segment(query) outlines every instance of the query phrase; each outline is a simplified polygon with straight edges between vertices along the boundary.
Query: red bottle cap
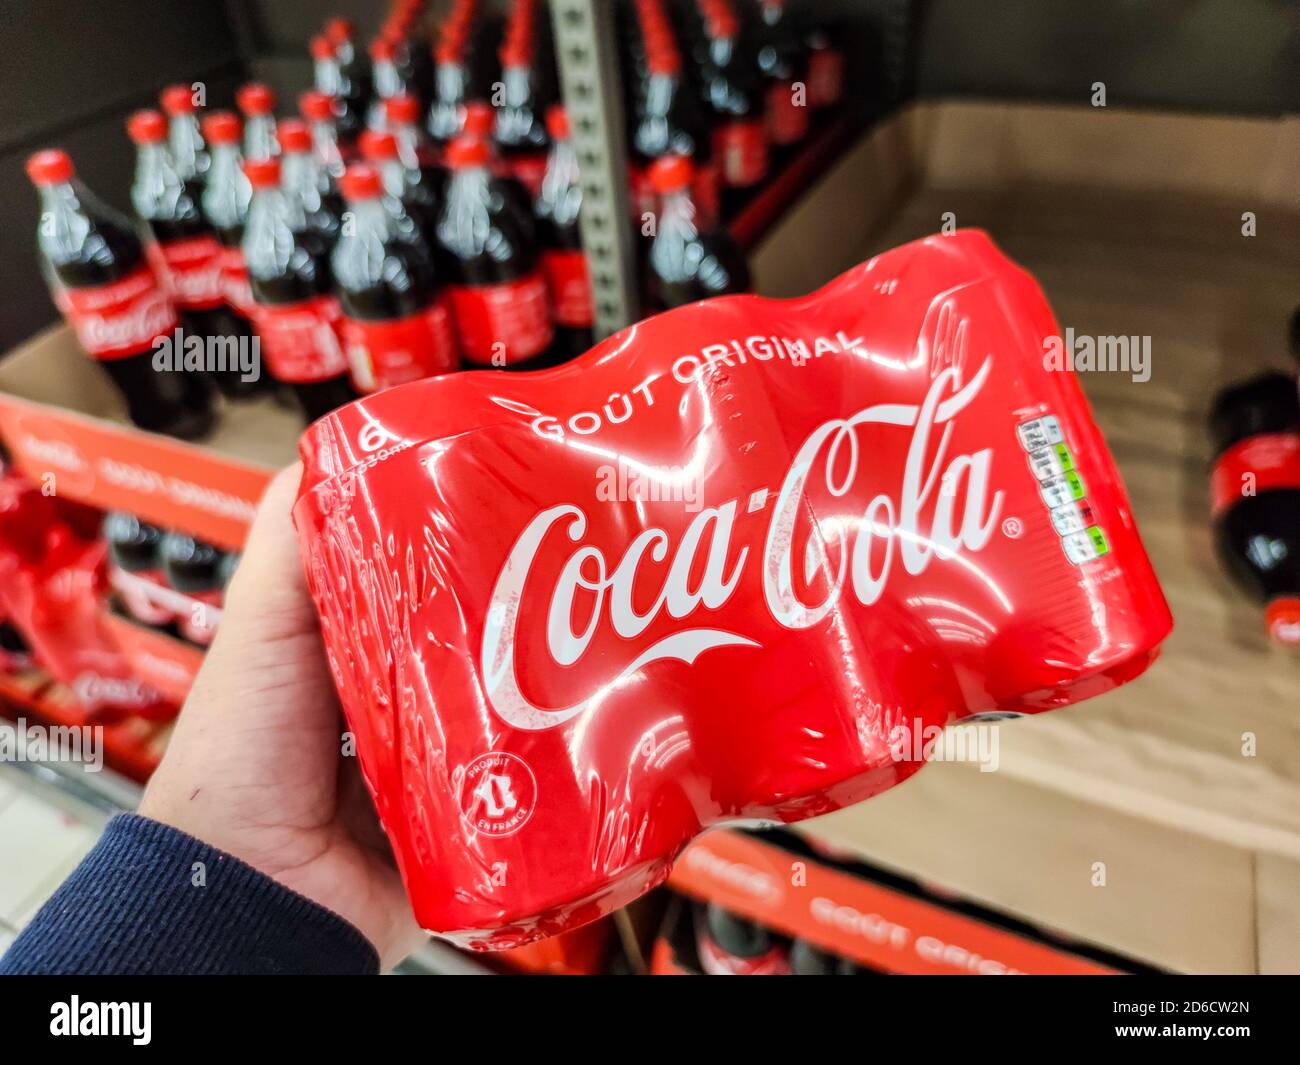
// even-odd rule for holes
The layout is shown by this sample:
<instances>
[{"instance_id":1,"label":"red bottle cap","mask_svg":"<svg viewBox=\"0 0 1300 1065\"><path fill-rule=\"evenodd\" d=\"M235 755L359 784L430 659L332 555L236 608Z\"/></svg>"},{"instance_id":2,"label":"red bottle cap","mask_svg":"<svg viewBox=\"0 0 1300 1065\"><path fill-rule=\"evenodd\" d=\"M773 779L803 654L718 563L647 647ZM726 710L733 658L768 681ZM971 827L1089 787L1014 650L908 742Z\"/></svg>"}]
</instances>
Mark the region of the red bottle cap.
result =
<instances>
[{"instance_id":1,"label":"red bottle cap","mask_svg":"<svg viewBox=\"0 0 1300 1065\"><path fill-rule=\"evenodd\" d=\"M647 63L650 74L664 76L674 76L680 73L682 65L680 54L674 48L666 46L657 46L652 49L647 57Z\"/></svg>"},{"instance_id":2,"label":"red bottle cap","mask_svg":"<svg viewBox=\"0 0 1300 1065\"><path fill-rule=\"evenodd\" d=\"M75 169L71 160L67 153L59 149L46 149L32 154L26 161L26 171L31 181L38 186L64 183L72 179L75 173Z\"/></svg>"},{"instance_id":3,"label":"red bottle cap","mask_svg":"<svg viewBox=\"0 0 1300 1065\"><path fill-rule=\"evenodd\" d=\"M236 101L239 109L247 116L271 115L276 103L275 93L265 84L254 82L241 86L236 94Z\"/></svg>"},{"instance_id":4,"label":"red bottle cap","mask_svg":"<svg viewBox=\"0 0 1300 1065\"><path fill-rule=\"evenodd\" d=\"M357 201L376 198L383 194L383 186L381 176L376 168L363 163L349 166L340 180L340 188L343 195L348 201Z\"/></svg>"},{"instance_id":5,"label":"red bottle cap","mask_svg":"<svg viewBox=\"0 0 1300 1065\"><path fill-rule=\"evenodd\" d=\"M166 87L162 92L160 98L163 110L169 115L176 115L194 113L196 109L191 88L183 84L177 84Z\"/></svg>"},{"instance_id":6,"label":"red bottle cap","mask_svg":"<svg viewBox=\"0 0 1300 1065\"><path fill-rule=\"evenodd\" d=\"M712 7L708 16L708 35L713 38L735 38L739 31L739 24L736 15L728 8L719 4Z\"/></svg>"},{"instance_id":7,"label":"red bottle cap","mask_svg":"<svg viewBox=\"0 0 1300 1065\"><path fill-rule=\"evenodd\" d=\"M286 119L279 123L276 133L277 139L282 150L286 152L306 152L311 150L312 145L310 132L305 123L296 119Z\"/></svg>"},{"instance_id":8,"label":"red bottle cap","mask_svg":"<svg viewBox=\"0 0 1300 1065\"><path fill-rule=\"evenodd\" d=\"M159 111L147 109L135 112L128 120L127 129L129 137L137 144L157 143L166 139L167 127L166 119Z\"/></svg>"},{"instance_id":9,"label":"red bottle cap","mask_svg":"<svg viewBox=\"0 0 1300 1065\"><path fill-rule=\"evenodd\" d=\"M416 97L405 94L400 94L387 99L385 103L385 111L387 120L392 124L405 125L410 125L418 123L420 115L420 103Z\"/></svg>"},{"instance_id":10,"label":"red bottle cap","mask_svg":"<svg viewBox=\"0 0 1300 1065\"><path fill-rule=\"evenodd\" d=\"M652 186L656 191L662 194L674 192L689 187L694 178L694 164L688 156L673 155L659 158L651 166L649 175Z\"/></svg>"},{"instance_id":11,"label":"red bottle cap","mask_svg":"<svg viewBox=\"0 0 1300 1065\"><path fill-rule=\"evenodd\" d=\"M243 165L244 172L250 183L254 189L277 188L280 182L281 169L279 160L274 158L246 160Z\"/></svg>"},{"instance_id":12,"label":"red bottle cap","mask_svg":"<svg viewBox=\"0 0 1300 1065\"><path fill-rule=\"evenodd\" d=\"M500 63L504 67L519 67L526 66L529 61L529 43L526 37L518 34L507 39L501 48L499 54Z\"/></svg>"},{"instance_id":13,"label":"red bottle cap","mask_svg":"<svg viewBox=\"0 0 1300 1065\"><path fill-rule=\"evenodd\" d=\"M299 100L299 107L303 116L310 121L332 121L334 117L334 97L326 93L315 90L310 90L300 95Z\"/></svg>"},{"instance_id":14,"label":"red bottle cap","mask_svg":"<svg viewBox=\"0 0 1300 1065\"><path fill-rule=\"evenodd\" d=\"M350 20L342 17L335 17L328 20L324 29L325 36L337 45L350 41L353 35L353 26Z\"/></svg>"},{"instance_id":15,"label":"red bottle cap","mask_svg":"<svg viewBox=\"0 0 1300 1065\"><path fill-rule=\"evenodd\" d=\"M465 135L485 139L492 135L495 124L495 114L490 105L480 101L471 101L462 107L462 128Z\"/></svg>"},{"instance_id":16,"label":"red bottle cap","mask_svg":"<svg viewBox=\"0 0 1300 1065\"><path fill-rule=\"evenodd\" d=\"M1278 597L1268 604L1265 615L1268 634L1273 641L1288 647L1300 647L1300 597Z\"/></svg>"},{"instance_id":17,"label":"red bottle cap","mask_svg":"<svg viewBox=\"0 0 1300 1065\"><path fill-rule=\"evenodd\" d=\"M335 58L335 47L327 35L319 34L312 38L310 44L310 54L317 60L331 60Z\"/></svg>"},{"instance_id":18,"label":"red bottle cap","mask_svg":"<svg viewBox=\"0 0 1300 1065\"><path fill-rule=\"evenodd\" d=\"M459 62L461 50L461 43L458 37L452 34L444 34L433 49L434 60L439 66L453 65Z\"/></svg>"},{"instance_id":19,"label":"red bottle cap","mask_svg":"<svg viewBox=\"0 0 1300 1065\"><path fill-rule=\"evenodd\" d=\"M367 130L360 135L358 143L363 158L372 162L399 158L398 145L396 138L392 133Z\"/></svg>"},{"instance_id":20,"label":"red bottle cap","mask_svg":"<svg viewBox=\"0 0 1300 1065\"><path fill-rule=\"evenodd\" d=\"M394 44L392 38L381 35L370 43L369 52L373 61L382 62L391 61L394 56Z\"/></svg>"},{"instance_id":21,"label":"red bottle cap","mask_svg":"<svg viewBox=\"0 0 1300 1065\"><path fill-rule=\"evenodd\" d=\"M203 132L210 144L238 144L241 138L242 122L237 115L229 111L219 111L206 116L202 123Z\"/></svg>"},{"instance_id":22,"label":"red bottle cap","mask_svg":"<svg viewBox=\"0 0 1300 1065\"><path fill-rule=\"evenodd\" d=\"M548 109L546 116L546 128L551 138L555 140L566 140L572 135L566 109L561 105L554 105Z\"/></svg>"},{"instance_id":23,"label":"red bottle cap","mask_svg":"<svg viewBox=\"0 0 1300 1065\"><path fill-rule=\"evenodd\" d=\"M486 166L489 160L489 148L485 141L477 137L469 135L462 135L453 140L446 149L445 160L448 167L454 169L462 169Z\"/></svg>"}]
</instances>

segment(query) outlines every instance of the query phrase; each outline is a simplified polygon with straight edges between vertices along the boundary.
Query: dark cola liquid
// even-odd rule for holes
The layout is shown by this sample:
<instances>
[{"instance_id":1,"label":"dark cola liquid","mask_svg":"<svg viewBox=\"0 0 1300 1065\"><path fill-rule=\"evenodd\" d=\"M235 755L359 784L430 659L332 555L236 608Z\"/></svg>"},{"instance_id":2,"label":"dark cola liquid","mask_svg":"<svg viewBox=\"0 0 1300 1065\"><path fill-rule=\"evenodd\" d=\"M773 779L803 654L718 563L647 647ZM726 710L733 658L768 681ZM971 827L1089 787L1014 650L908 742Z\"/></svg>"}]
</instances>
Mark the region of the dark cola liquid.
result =
<instances>
[{"instance_id":1,"label":"dark cola liquid","mask_svg":"<svg viewBox=\"0 0 1300 1065\"><path fill-rule=\"evenodd\" d=\"M126 572L135 573L157 570L161 565L159 549L163 536L162 530L126 512L117 511L106 514L102 530L107 544L111 561Z\"/></svg>"},{"instance_id":2,"label":"dark cola liquid","mask_svg":"<svg viewBox=\"0 0 1300 1065\"><path fill-rule=\"evenodd\" d=\"M569 361L590 349L596 343L592 326L583 327L566 325L556 322L555 327L555 337L548 360L550 364L558 364ZM558 224L551 219L538 217L537 229L540 246L546 250L582 253L581 239L576 223Z\"/></svg>"},{"instance_id":3,"label":"dark cola liquid","mask_svg":"<svg viewBox=\"0 0 1300 1065\"><path fill-rule=\"evenodd\" d=\"M340 142L351 146L365 127L365 120L374 93L367 61L354 46L349 61L339 64L340 87L337 96L338 112L336 116L336 127Z\"/></svg>"},{"instance_id":4,"label":"dark cola liquid","mask_svg":"<svg viewBox=\"0 0 1300 1065\"><path fill-rule=\"evenodd\" d=\"M224 552L209 544L182 533L168 533L161 538L158 551L164 573L170 586L180 592L192 595L198 593L216 591L222 587L221 568Z\"/></svg>"},{"instance_id":5,"label":"dark cola liquid","mask_svg":"<svg viewBox=\"0 0 1300 1065\"><path fill-rule=\"evenodd\" d=\"M548 199L545 184L536 209L536 229L538 244L544 256L547 252L582 254L583 250L578 221L578 205L580 197L564 195L553 201ZM557 321L555 325L555 336L548 360L552 365L567 362L588 350L594 343L594 334L591 326L582 327L563 324Z\"/></svg>"},{"instance_id":6,"label":"dark cola liquid","mask_svg":"<svg viewBox=\"0 0 1300 1065\"><path fill-rule=\"evenodd\" d=\"M1215 546L1224 565L1238 582L1261 600L1300 596L1300 485L1267 488L1254 495L1242 495L1217 517L1214 530ZM1300 433L1300 403L1294 378L1281 374L1267 374L1220 394L1211 412L1210 425L1217 456L1250 437L1277 433Z\"/></svg>"},{"instance_id":7,"label":"dark cola liquid","mask_svg":"<svg viewBox=\"0 0 1300 1065\"><path fill-rule=\"evenodd\" d=\"M871 975L870 971L847 959L820 948L804 940L796 939L791 946L789 956L792 975Z\"/></svg>"},{"instance_id":8,"label":"dark cola liquid","mask_svg":"<svg viewBox=\"0 0 1300 1065\"><path fill-rule=\"evenodd\" d=\"M0 620L0 650L14 656L26 656L31 651L22 635L9 621Z\"/></svg>"},{"instance_id":9,"label":"dark cola liquid","mask_svg":"<svg viewBox=\"0 0 1300 1065\"><path fill-rule=\"evenodd\" d=\"M770 931L754 922L739 916L714 904L709 904L706 909L705 923L710 939L725 953L738 958L755 958L763 956L774 948L776 941Z\"/></svg>"},{"instance_id":10,"label":"dark cola liquid","mask_svg":"<svg viewBox=\"0 0 1300 1065\"><path fill-rule=\"evenodd\" d=\"M107 544L109 559L113 566L128 574L137 575L147 581L155 581L162 568L160 549L164 534L161 529L127 512L115 511L105 515L102 525L102 535ZM170 632L170 615L147 599L118 590L113 598L122 612L141 624Z\"/></svg>"},{"instance_id":11,"label":"dark cola liquid","mask_svg":"<svg viewBox=\"0 0 1300 1065\"><path fill-rule=\"evenodd\" d=\"M214 230L202 214L200 188L196 182L186 181L183 192L169 209L167 217L157 216L144 218L155 241L160 245L214 235ZM223 304L215 307L198 309L178 306L181 327L187 335L205 338L223 338L223 348L236 353L241 345L247 345L252 334L251 326L244 317ZM210 403L211 383L215 383L223 393L233 396L243 395L248 389L239 379L238 368L231 372L206 374L182 373L195 403L204 395ZM181 351L176 353L177 359L183 355Z\"/></svg>"},{"instance_id":12,"label":"dark cola liquid","mask_svg":"<svg viewBox=\"0 0 1300 1065\"><path fill-rule=\"evenodd\" d=\"M130 421L143 429L187 439L201 438L210 431L213 421L211 394L206 382L183 372L154 370L153 349L135 355L98 361L126 400ZM48 262L55 277L67 288L84 288L106 285L125 278L146 263L141 241L132 230L99 215L82 205L90 226L83 241L73 253L47 251Z\"/></svg>"},{"instance_id":13,"label":"dark cola liquid","mask_svg":"<svg viewBox=\"0 0 1300 1065\"><path fill-rule=\"evenodd\" d=\"M224 373L216 373L212 375L221 391L232 398L246 398L266 391L267 385L266 378L260 373L253 380L245 381L237 361ZM236 310L227 306L219 309L225 311L225 324L220 327L226 330L218 335L234 338L240 346L251 345L255 332L251 322ZM240 249L243 233L243 225L214 228L222 247L228 249Z\"/></svg>"},{"instance_id":14,"label":"dark cola liquid","mask_svg":"<svg viewBox=\"0 0 1300 1065\"><path fill-rule=\"evenodd\" d=\"M1256 496L1243 498L1220 516L1215 527L1216 548L1224 564L1237 581L1261 600L1300 596L1300 488L1288 490L1272 489Z\"/></svg>"},{"instance_id":15,"label":"dark cola liquid","mask_svg":"<svg viewBox=\"0 0 1300 1065\"><path fill-rule=\"evenodd\" d=\"M305 231L294 235L295 247L286 272L260 278L250 267L249 282L256 302L272 305L289 305L329 294L331 289L330 275L327 267L329 240L318 231ZM292 382L288 385L309 423L358 397L346 374L321 381Z\"/></svg>"}]
</instances>

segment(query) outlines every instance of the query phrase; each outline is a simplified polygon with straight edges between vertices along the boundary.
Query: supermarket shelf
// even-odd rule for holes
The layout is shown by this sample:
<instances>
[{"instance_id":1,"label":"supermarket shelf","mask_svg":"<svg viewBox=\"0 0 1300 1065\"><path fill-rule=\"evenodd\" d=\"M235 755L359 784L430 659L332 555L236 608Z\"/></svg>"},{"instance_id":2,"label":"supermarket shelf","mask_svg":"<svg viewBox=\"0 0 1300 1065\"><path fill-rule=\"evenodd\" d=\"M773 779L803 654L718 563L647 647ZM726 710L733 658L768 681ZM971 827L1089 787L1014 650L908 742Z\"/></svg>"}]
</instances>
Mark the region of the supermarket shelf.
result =
<instances>
[{"instance_id":1,"label":"supermarket shelf","mask_svg":"<svg viewBox=\"0 0 1300 1065\"><path fill-rule=\"evenodd\" d=\"M667 885L681 893L716 904L783 934L803 939L880 971L901 974L967 975L984 974L1042 974L1105 975L1127 971L1107 962L974 917L879 882L836 869L813 858L731 830L712 831L690 845L676 863Z\"/></svg>"},{"instance_id":2,"label":"supermarket shelf","mask_svg":"<svg viewBox=\"0 0 1300 1065\"><path fill-rule=\"evenodd\" d=\"M275 468L294 460L301 416L282 408L271 398L223 404L214 434L198 445L137 429L128 423L119 397L106 383L102 370L82 353L70 328L57 325L39 334L0 361L0 437L17 467L26 476L63 497L105 509L123 509L164 527L182 530L229 550L241 548L258 501Z\"/></svg>"},{"instance_id":3,"label":"supermarket shelf","mask_svg":"<svg viewBox=\"0 0 1300 1065\"><path fill-rule=\"evenodd\" d=\"M90 720L69 689L51 680L41 683L30 673L20 676L0 675L0 715L12 721L48 727L79 728L89 725L102 728L100 735L105 771L91 773L83 771L79 765L51 761L47 763L51 771L62 774L64 778L84 783L93 790L101 786L98 777L107 780L106 772L110 769L128 781L142 786L158 764L172 727L170 722L157 722L135 717L112 723L101 723ZM116 782L103 784L105 796L116 802L122 793Z\"/></svg>"},{"instance_id":4,"label":"supermarket shelf","mask_svg":"<svg viewBox=\"0 0 1300 1065\"><path fill-rule=\"evenodd\" d=\"M136 676L143 682L178 704L183 703L203 662L203 650L178 638L147 628L115 614L109 613L104 616L105 626L128 660Z\"/></svg>"},{"instance_id":5,"label":"supermarket shelf","mask_svg":"<svg viewBox=\"0 0 1300 1065\"><path fill-rule=\"evenodd\" d=\"M23 774L30 790L54 800L56 796L70 797L82 806L92 810L103 823L114 814L133 810L137 807L143 790L141 785L107 768L95 773L84 772L80 768L57 762L21 762L9 763L10 767Z\"/></svg>"}]
</instances>

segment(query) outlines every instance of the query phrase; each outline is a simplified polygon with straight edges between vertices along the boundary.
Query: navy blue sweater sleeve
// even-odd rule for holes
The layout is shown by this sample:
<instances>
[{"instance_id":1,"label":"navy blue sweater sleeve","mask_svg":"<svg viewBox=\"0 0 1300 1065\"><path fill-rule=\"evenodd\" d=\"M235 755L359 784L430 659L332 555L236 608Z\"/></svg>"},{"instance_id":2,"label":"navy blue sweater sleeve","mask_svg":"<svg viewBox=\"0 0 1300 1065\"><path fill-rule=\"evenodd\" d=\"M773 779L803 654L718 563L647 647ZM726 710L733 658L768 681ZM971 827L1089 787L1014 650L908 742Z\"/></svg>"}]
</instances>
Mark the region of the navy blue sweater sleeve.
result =
<instances>
[{"instance_id":1,"label":"navy blue sweater sleeve","mask_svg":"<svg viewBox=\"0 0 1300 1065\"><path fill-rule=\"evenodd\" d=\"M46 903L0 959L0 974L369 974L378 972L378 957L373 947L357 929L329 910L283 886L239 860L166 825L139 816L123 814L112 818L98 843Z\"/></svg>"}]
</instances>

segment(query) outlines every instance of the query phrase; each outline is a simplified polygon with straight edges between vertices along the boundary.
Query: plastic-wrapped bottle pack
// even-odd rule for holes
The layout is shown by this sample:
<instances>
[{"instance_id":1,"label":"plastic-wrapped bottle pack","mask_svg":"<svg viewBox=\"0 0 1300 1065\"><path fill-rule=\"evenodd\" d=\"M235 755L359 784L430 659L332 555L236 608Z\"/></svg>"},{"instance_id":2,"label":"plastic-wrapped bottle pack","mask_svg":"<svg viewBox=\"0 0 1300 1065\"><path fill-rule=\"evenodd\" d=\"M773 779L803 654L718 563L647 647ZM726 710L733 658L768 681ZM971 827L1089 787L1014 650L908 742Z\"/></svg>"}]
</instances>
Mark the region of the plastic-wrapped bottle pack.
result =
<instances>
[{"instance_id":1,"label":"plastic-wrapped bottle pack","mask_svg":"<svg viewBox=\"0 0 1300 1065\"><path fill-rule=\"evenodd\" d=\"M329 658L364 772L422 925L459 943L506 948L592 920L661 882L679 850L704 828L734 819L792 822L864 800L902 781L923 763L924 742L947 723L985 712L1045 712L1130 681L1148 666L1172 623L1110 455L1075 379L1044 360L1058 326L1038 286L977 230L919 241L873 258L804 298L721 297L660 314L608 338L575 362L537 373L468 372L427 379L367 397L319 419L301 441L305 472L294 516Z\"/></svg>"}]
</instances>

